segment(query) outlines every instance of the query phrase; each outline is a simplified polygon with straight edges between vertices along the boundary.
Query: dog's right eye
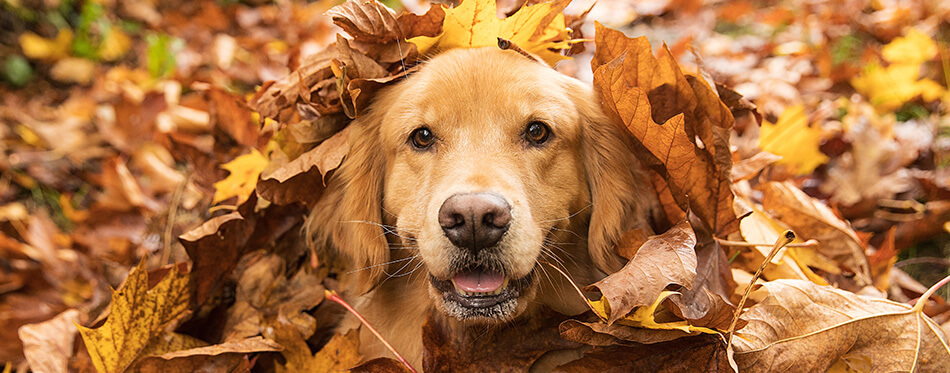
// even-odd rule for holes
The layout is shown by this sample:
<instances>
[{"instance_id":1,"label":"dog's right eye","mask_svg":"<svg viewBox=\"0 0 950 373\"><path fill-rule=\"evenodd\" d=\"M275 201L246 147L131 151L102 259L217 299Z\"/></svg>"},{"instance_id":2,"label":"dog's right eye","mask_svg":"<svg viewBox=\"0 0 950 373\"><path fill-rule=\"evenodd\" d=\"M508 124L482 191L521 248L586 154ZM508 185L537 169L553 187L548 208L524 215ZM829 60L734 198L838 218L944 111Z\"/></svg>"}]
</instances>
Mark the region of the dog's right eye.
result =
<instances>
[{"instance_id":1,"label":"dog's right eye","mask_svg":"<svg viewBox=\"0 0 950 373\"><path fill-rule=\"evenodd\" d=\"M430 129L426 127L422 127L414 130L410 135L410 141L415 148L422 150L427 149L434 143L436 138Z\"/></svg>"}]
</instances>

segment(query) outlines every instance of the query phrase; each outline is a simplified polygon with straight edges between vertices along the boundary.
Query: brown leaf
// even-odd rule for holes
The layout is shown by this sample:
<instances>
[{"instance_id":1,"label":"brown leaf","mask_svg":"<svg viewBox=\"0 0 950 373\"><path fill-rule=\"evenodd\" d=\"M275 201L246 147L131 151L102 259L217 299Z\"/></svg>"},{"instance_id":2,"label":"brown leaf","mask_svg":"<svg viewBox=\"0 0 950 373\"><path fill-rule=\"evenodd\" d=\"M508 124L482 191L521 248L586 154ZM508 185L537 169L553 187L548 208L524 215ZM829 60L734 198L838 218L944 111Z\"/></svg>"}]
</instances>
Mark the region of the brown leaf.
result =
<instances>
[{"instance_id":1,"label":"brown leaf","mask_svg":"<svg viewBox=\"0 0 950 373\"><path fill-rule=\"evenodd\" d=\"M175 351L147 357L138 361L130 370L141 372L196 371L238 371L237 367L247 364L246 355L254 352L279 351L283 348L275 342L258 336L252 338L229 341L220 344Z\"/></svg>"},{"instance_id":2,"label":"brown leaf","mask_svg":"<svg viewBox=\"0 0 950 373\"><path fill-rule=\"evenodd\" d=\"M402 37L406 39L419 36L435 37L442 32L443 21L445 16L445 12L442 6L430 6L429 10L423 15L419 15L409 12L405 12L399 16L397 20L404 33Z\"/></svg>"},{"instance_id":3,"label":"brown leaf","mask_svg":"<svg viewBox=\"0 0 950 373\"><path fill-rule=\"evenodd\" d=\"M781 159L783 157L763 151L761 151L750 158L741 160L733 166L731 173L731 178L733 181L748 180L755 176L767 166Z\"/></svg>"},{"instance_id":4,"label":"brown leaf","mask_svg":"<svg viewBox=\"0 0 950 373\"><path fill-rule=\"evenodd\" d=\"M688 222L684 221L663 234L651 237L637 252L636 256L632 259L619 271L590 286L599 289L610 308L607 323L612 324L630 313L634 308L653 304L661 292L671 283L691 289L696 273L696 255L694 249L696 238Z\"/></svg>"},{"instance_id":5,"label":"brown leaf","mask_svg":"<svg viewBox=\"0 0 950 373\"><path fill-rule=\"evenodd\" d=\"M351 372L358 373L406 373L411 372L406 366L397 360L390 358L375 358L350 369Z\"/></svg>"},{"instance_id":6,"label":"brown leaf","mask_svg":"<svg viewBox=\"0 0 950 373\"><path fill-rule=\"evenodd\" d=\"M674 295L669 298L676 306L671 309L678 316L689 321L690 325L701 326L723 330L728 329L734 315L735 307L729 300L736 287L728 260L725 253L718 243L706 232L698 231L696 236L700 242L696 247L697 263L696 275L691 288L680 290L681 295Z\"/></svg>"},{"instance_id":7,"label":"brown leaf","mask_svg":"<svg viewBox=\"0 0 950 373\"><path fill-rule=\"evenodd\" d=\"M569 340L594 346L632 345L638 344L651 344L665 342L696 334L674 329L649 329L633 327L617 323L608 325L596 320L589 322L571 319L560 323L559 330L562 337Z\"/></svg>"},{"instance_id":8,"label":"brown leaf","mask_svg":"<svg viewBox=\"0 0 950 373\"><path fill-rule=\"evenodd\" d=\"M557 325L567 317L545 309L521 322L490 327L475 327L463 326L456 330L444 322L441 314L431 313L423 326L423 371L428 372L459 372L506 371L525 371L547 351L580 347L577 343L560 338Z\"/></svg>"},{"instance_id":9,"label":"brown leaf","mask_svg":"<svg viewBox=\"0 0 950 373\"><path fill-rule=\"evenodd\" d=\"M251 112L243 101L238 99L232 95L217 87L212 87L207 93L209 99L211 103L211 108L210 113L214 119L214 125L222 129L238 143L245 146L252 147L257 147L259 138L260 126L252 117Z\"/></svg>"},{"instance_id":10,"label":"brown leaf","mask_svg":"<svg viewBox=\"0 0 950 373\"><path fill-rule=\"evenodd\" d=\"M359 347L359 329L352 329L346 334L336 334L317 354L312 354L307 344L295 328L282 320L273 328L274 338L284 349L280 352L286 358L286 364L277 367L277 372L326 372L344 370L357 365L361 358L358 351Z\"/></svg>"},{"instance_id":11,"label":"brown leaf","mask_svg":"<svg viewBox=\"0 0 950 373\"><path fill-rule=\"evenodd\" d=\"M358 41L376 43L387 43L405 37L400 29L393 10L375 0L350 0L331 9L325 13L332 18L333 22Z\"/></svg>"},{"instance_id":12,"label":"brown leaf","mask_svg":"<svg viewBox=\"0 0 950 373\"><path fill-rule=\"evenodd\" d=\"M258 192L264 198L274 203L283 205L298 202L302 203L308 206L313 206L320 197L325 186L324 181L327 174L338 167L349 150L349 132L347 127L314 148L274 171L263 175L257 187Z\"/></svg>"},{"instance_id":13,"label":"brown leaf","mask_svg":"<svg viewBox=\"0 0 950 373\"><path fill-rule=\"evenodd\" d=\"M761 285L769 295L759 303L747 310L741 317L749 322L733 340L735 349L735 360L741 371L784 371L790 369L798 371L825 371L844 355L870 357L873 371L938 371L950 366L950 349L947 345L947 339L939 325L929 318L905 305L886 300L859 296L849 292L800 280L777 280Z\"/></svg>"},{"instance_id":14,"label":"brown leaf","mask_svg":"<svg viewBox=\"0 0 950 373\"><path fill-rule=\"evenodd\" d=\"M23 352L32 371L39 372L66 372L69 358L73 355L73 346L78 329L74 325L79 323L79 311L70 309L47 321L39 323L25 325L19 328L18 333L20 339L23 343Z\"/></svg>"},{"instance_id":15,"label":"brown leaf","mask_svg":"<svg viewBox=\"0 0 950 373\"><path fill-rule=\"evenodd\" d=\"M809 196L793 185L787 182L769 182L760 186L763 192L763 207L767 210L778 214L777 218L794 230L796 234L804 239L816 239L820 244L817 248L818 252L841 263L855 273L855 280L858 286L862 287L871 284L868 262L863 249L857 236L848 223L839 218L823 203Z\"/></svg>"},{"instance_id":16,"label":"brown leaf","mask_svg":"<svg viewBox=\"0 0 950 373\"><path fill-rule=\"evenodd\" d=\"M709 335L703 335L695 337L683 338L668 342L646 345L597 347L585 353L582 358L558 367L555 371L560 372L731 372L724 344L718 337Z\"/></svg>"},{"instance_id":17,"label":"brown leaf","mask_svg":"<svg viewBox=\"0 0 950 373\"><path fill-rule=\"evenodd\" d=\"M196 304L202 304L212 296L222 284L222 280L233 270L239 258L244 254L246 243L253 233L256 215L252 214L245 216L240 212L233 213L212 218L200 226L180 236L181 241L193 263L192 272L192 277L195 282L196 293L195 298ZM254 206L257 199L253 196L243 206Z\"/></svg>"},{"instance_id":18,"label":"brown leaf","mask_svg":"<svg viewBox=\"0 0 950 373\"><path fill-rule=\"evenodd\" d=\"M691 210L721 238L738 229L738 221L734 210L730 176L731 162L728 139L734 120L731 114L708 84L699 77L684 76L668 51L657 58L653 57L651 48L645 38L629 39L620 32L598 25L595 43L599 46L592 64L594 75L594 85L603 95L605 110L612 119L625 124L644 148L640 155L642 160L666 178L674 197L682 210Z\"/></svg>"},{"instance_id":19,"label":"brown leaf","mask_svg":"<svg viewBox=\"0 0 950 373\"><path fill-rule=\"evenodd\" d=\"M278 120L287 119L291 115L281 114L289 109L294 109L298 102L309 104L314 103L313 87L332 87L335 82L330 66L330 62L336 54L336 48L329 47L322 52L309 56L300 64L299 68L280 80L269 85L265 84L262 88L249 103L251 109L258 112L263 116ZM332 109L340 102L334 102L334 96L321 96L318 88L316 96L319 100L314 108L323 115L341 111L341 108Z\"/></svg>"}]
</instances>

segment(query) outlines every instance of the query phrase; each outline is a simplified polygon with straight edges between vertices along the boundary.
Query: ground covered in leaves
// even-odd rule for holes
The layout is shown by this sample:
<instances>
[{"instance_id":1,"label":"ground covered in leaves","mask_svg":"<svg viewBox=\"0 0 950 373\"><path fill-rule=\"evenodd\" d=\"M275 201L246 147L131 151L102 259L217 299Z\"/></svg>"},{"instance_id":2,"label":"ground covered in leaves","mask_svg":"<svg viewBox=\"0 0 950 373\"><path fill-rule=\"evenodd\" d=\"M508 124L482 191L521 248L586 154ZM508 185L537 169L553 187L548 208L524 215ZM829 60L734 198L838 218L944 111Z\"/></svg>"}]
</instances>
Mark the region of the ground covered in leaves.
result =
<instances>
[{"instance_id":1,"label":"ground covered in leaves","mask_svg":"<svg viewBox=\"0 0 950 373\"><path fill-rule=\"evenodd\" d=\"M423 329L425 370L526 369L548 350L587 345L588 352L558 370L781 370L818 371L934 370L950 365L948 289L927 290L950 272L950 4L934 1L809 1L805 2L668 0L553 3L470 0L448 5L365 1L146 1L37 0L0 3L0 361L9 371L190 371L194 370L323 371L355 367L360 361L357 335L332 333L344 310L325 298L325 290L336 290L332 264L307 248L301 228L305 215L348 150L346 123L363 111L375 91L411 73L427 53L446 48L500 45L536 55L564 73L592 82L604 99L605 112L635 136L663 207L658 237L631 230L615 250L630 261L624 269L587 288L591 312L571 317L553 314L496 332L505 347L446 334L434 318ZM359 370L402 369L394 359L364 363Z\"/></svg>"}]
</instances>

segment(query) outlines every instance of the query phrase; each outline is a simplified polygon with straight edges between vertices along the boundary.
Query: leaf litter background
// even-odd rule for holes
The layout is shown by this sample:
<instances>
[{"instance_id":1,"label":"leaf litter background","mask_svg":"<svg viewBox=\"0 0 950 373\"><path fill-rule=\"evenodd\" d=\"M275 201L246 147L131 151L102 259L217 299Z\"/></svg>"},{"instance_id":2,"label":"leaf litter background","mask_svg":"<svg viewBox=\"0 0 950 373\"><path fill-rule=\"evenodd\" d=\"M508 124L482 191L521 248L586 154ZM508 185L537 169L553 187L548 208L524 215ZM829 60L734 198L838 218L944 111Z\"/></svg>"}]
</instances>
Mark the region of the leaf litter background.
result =
<instances>
[{"instance_id":1,"label":"leaf litter background","mask_svg":"<svg viewBox=\"0 0 950 373\"><path fill-rule=\"evenodd\" d=\"M459 46L442 20L469 14L516 29L505 38L553 63L563 58L546 48L571 48L556 69L594 83L605 99L605 110L641 140L640 158L647 164L665 212L657 219L669 229L658 237L628 231L616 251L631 261L620 271L591 286L592 311L572 318L555 314L502 329L492 338L446 335L435 317L424 327L425 370L524 369L549 350L587 345L591 350L558 370L712 370L717 369L814 371L939 370L950 363L945 333L950 327L946 287L917 303L928 287L949 273L948 222L950 218L950 55L950 5L932 1L821 1L799 2L665 0L635 2L601 1L582 17L591 3L549 3L521 9L520 2L499 2L497 15L515 14L503 22L492 18L491 1L466 0L454 10L412 1L387 3L394 13L373 2L330 2L205 1L187 2L44 0L0 4L0 51L3 79L0 85L0 137L0 360L7 370L59 371L194 370L321 371L354 367L359 361L356 334L333 335L332 326L344 315L340 306L324 300L324 289L337 290L332 274L339 264L308 251L301 228L304 214L347 151L345 122L362 111L374 91L398 79L428 46ZM724 343L735 309L774 242L790 227L799 237L770 260L746 304L730 348ZM403 369L393 360L373 360L357 370ZM550 31L541 39L518 34L518 27ZM568 39L589 39L571 47ZM476 45L494 45L493 36Z\"/></svg>"}]
</instances>

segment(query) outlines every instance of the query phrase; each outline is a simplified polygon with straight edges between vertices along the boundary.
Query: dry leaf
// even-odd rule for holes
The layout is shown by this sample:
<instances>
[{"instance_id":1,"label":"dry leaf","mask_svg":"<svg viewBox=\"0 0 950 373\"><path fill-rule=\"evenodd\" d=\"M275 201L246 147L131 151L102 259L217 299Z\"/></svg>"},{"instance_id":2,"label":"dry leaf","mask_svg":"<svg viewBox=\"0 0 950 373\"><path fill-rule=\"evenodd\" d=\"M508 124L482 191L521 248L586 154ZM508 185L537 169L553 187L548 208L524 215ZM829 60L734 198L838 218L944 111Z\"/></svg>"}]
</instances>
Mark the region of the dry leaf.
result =
<instances>
[{"instance_id":1,"label":"dry leaf","mask_svg":"<svg viewBox=\"0 0 950 373\"><path fill-rule=\"evenodd\" d=\"M23 352L32 371L54 373L67 371L67 365L70 358L73 354L73 344L78 331L76 326L79 322L79 311L70 309L47 321L39 323L25 325L19 328L18 333L20 339L23 343Z\"/></svg>"},{"instance_id":2,"label":"dry leaf","mask_svg":"<svg viewBox=\"0 0 950 373\"><path fill-rule=\"evenodd\" d=\"M849 292L800 280L778 280L762 284L762 289L769 294L763 301L748 309L741 317L749 323L737 332L737 338L733 339L735 350L735 359L741 371L825 371L846 354L870 359L873 371L938 371L950 366L950 348L940 326L917 310L905 305L882 299L862 297Z\"/></svg>"},{"instance_id":3,"label":"dry leaf","mask_svg":"<svg viewBox=\"0 0 950 373\"><path fill-rule=\"evenodd\" d=\"M385 5L375 0L349 0L330 9L326 14L332 18L334 23L350 35L357 41L382 44L398 40L404 37L395 16L395 12Z\"/></svg>"},{"instance_id":4,"label":"dry leaf","mask_svg":"<svg viewBox=\"0 0 950 373\"><path fill-rule=\"evenodd\" d=\"M239 258L244 254L246 245L253 232L256 221L256 215L248 213L246 218L241 212L234 212L213 218L179 237L193 263L191 272L195 282L195 298L196 304L202 304L214 294L221 285L221 281L233 270ZM251 202L256 202L256 198L252 198Z\"/></svg>"},{"instance_id":5,"label":"dry leaf","mask_svg":"<svg viewBox=\"0 0 950 373\"><path fill-rule=\"evenodd\" d=\"M280 352L286 358L286 364L277 366L276 373L289 372L321 372L342 371L357 365L361 358L358 351L359 347L359 329L350 330L346 335L340 334L334 335L332 339L315 354L311 353L307 344L294 327L284 322L280 322L274 329L274 338L284 349Z\"/></svg>"},{"instance_id":6,"label":"dry leaf","mask_svg":"<svg viewBox=\"0 0 950 373\"><path fill-rule=\"evenodd\" d=\"M668 342L648 345L615 346L597 347L585 353L582 358L558 367L555 371L560 372L731 372L724 344L717 336L704 335L695 337L683 338Z\"/></svg>"},{"instance_id":7,"label":"dry leaf","mask_svg":"<svg viewBox=\"0 0 950 373\"><path fill-rule=\"evenodd\" d=\"M188 276L179 273L176 265L160 282L151 289L147 288L148 276L143 261L129 273L124 285L120 289L113 292L110 315L103 326L93 329L80 326L79 329L96 369L101 372L121 372L134 362L147 347L152 338L162 333L166 326L181 315L189 307L190 293Z\"/></svg>"},{"instance_id":8,"label":"dry leaf","mask_svg":"<svg viewBox=\"0 0 950 373\"><path fill-rule=\"evenodd\" d=\"M597 44L610 46L599 50L592 63L594 70L594 85L603 95L605 111L616 122L623 123L646 150L639 155L642 160L665 178L677 203L682 210L692 210L718 236L724 236L738 229L730 178L731 160L728 145L728 133L734 121L729 111L707 84L699 78L684 76L668 52L656 59L645 38L631 40L621 33L598 24L596 38ZM666 122L661 125L656 123L659 119Z\"/></svg>"},{"instance_id":9,"label":"dry leaf","mask_svg":"<svg viewBox=\"0 0 950 373\"><path fill-rule=\"evenodd\" d=\"M687 221L683 221L663 234L650 237L637 252L636 256L632 259L619 271L590 286L599 289L607 306L607 323L611 324L623 318L637 307L652 305L668 285L673 284L690 288L696 275L695 234Z\"/></svg>"},{"instance_id":10,"label":"dry leaf","mask_svg":"<svg viewBox=\"0 0 950 373\"><path fill-rule=\"evenodd\" d=\"M322 194L326 174L338 167L349 150L349 132L347 127L326 140L316 147L270 173L263 175L257 189L263 198L277 204L288 204L296 202L301 202L308 206L312 206Z\"/></svg>"},{"instance_id":11,"label":"dry leaf","mask_svg":"<svg viewBox=\"0 0 950 373\"><path fill-rule=\"evenodd\" d=\"M763 207L778 214L778 219L795 231L797 235L805 239L816 239L819 243L818 252L842 264L855 273L858 286L862 287L871 284L868 262L859 240L854 231L848 224L839 218L824 204L810 197L790 183L769 182L761 186L763 193Z\"/></svg>"},{"instance_id":12,"label":"dry leaf","mask_svg":"<svg viewBox=\"0 0 950 373\"><path fill-rule=\"evenodd\" d=\"M28 31L20 35L19 39L19 43L24 55L32 59L53 60L58 60L67 57L73 40L73 32L68 28L59 30L55 39L47 39Z\"/></svg>"},{"instance_id":13,"label":"dry leaf","mask_svg":"<svg viewBox=\"0 0 950 373\"><path fill-rule=\"evenodd\" d=\"M279 351L283 348L277 343L258 336L252 338L228 341L220 344L174 351L148 357L140 360L130 370L140 372L197 371L242 371L235 368L247 363L247 354L258 352Z\"/></svg>"}]
</instances>

